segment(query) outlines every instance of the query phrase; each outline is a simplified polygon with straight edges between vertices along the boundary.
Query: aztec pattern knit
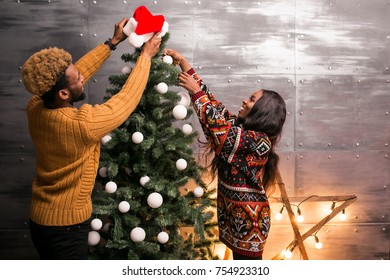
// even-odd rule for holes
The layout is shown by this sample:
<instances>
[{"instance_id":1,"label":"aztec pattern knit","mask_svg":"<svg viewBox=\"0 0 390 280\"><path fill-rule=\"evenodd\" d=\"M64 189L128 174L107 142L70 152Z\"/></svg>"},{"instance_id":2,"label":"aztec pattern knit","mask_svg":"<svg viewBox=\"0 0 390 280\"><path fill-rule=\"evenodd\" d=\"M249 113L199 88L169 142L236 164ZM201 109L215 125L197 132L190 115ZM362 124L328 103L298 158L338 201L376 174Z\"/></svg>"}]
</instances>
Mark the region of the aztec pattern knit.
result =
<instances>
[{"instance_id":1,"label":"aztec pattern knit","mask_svg":"<svg viewBox=\"0 0 390 280\"><path fill-rule=\"evenodd\" d=\"M72 108L46 109L40 97L36 96L32 97L27 108L30 135L36 148L36 175L32 185L32 199L30 213L30 218L36 223L47 226L64 226L76 224L83 222L90 218L92 211L91 195L94 185L97 172L100 154L100 139L123 123L137 106L141 98L148 79L150 67L150 59L140 56L132 71L130 76L120 92L103 104L94 106L87 104L82 105L80 109ZM110 50L105 44L101 44L81 58L75 65L87 82L110 56Z\"/></svg>"},{"instance_id":2,"label":"aztec pattern knit","mask_svg":"<svg viewBox=\"0 0 390 280\"><path fill-rule=\"evenodd\" d=\"M219 240L234 252L249 257L261 257L270 228L270 206L261 181L261 172L268 159L268 155L272 145L266 134L260 132L244 130L237 122L237 117L231 114L214 96L192 68L187 72L196 80L201 87L201 91L192 96L194 107L205 135L209 143L215 151L216 156L220 159L218 170L218 186L217 213L219 229Z\"/></svg>"}]
</instances>

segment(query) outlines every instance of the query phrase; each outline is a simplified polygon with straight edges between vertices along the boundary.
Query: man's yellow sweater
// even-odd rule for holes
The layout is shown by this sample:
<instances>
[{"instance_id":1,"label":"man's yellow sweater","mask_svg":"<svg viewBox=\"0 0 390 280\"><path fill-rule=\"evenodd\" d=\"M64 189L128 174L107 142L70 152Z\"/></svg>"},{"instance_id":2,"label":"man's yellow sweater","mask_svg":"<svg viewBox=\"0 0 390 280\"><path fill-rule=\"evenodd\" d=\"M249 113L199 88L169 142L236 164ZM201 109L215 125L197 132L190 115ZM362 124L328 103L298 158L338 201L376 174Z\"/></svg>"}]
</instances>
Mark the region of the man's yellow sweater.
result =
<instances>
[{"instance_id":1,"label":"man's yellow sweater","mask_svg":"<svg viewBox=\"0 0 390 280\"><path fill-rule=\"evenodd\" d=\"M92 211L91 194L94 186L100 155L100 139L116 128L126 120L138 104L147 82L150 69L150 59L140 56L132 71L130 76L120 92L103 104L92 106L88 104L82 105L80 109L74 108L46 109L40 97L36 96L32 97L27 108L30 134L36 149L36 176L32 185L32 199L30 213L30 218L36 223L48 226L64 226L76 224L83 222L90 218ZM75 65L84 77L86 83L110 56L110 50L106 45L101 44L81 58Z\"/></svg>"}]
</instances>

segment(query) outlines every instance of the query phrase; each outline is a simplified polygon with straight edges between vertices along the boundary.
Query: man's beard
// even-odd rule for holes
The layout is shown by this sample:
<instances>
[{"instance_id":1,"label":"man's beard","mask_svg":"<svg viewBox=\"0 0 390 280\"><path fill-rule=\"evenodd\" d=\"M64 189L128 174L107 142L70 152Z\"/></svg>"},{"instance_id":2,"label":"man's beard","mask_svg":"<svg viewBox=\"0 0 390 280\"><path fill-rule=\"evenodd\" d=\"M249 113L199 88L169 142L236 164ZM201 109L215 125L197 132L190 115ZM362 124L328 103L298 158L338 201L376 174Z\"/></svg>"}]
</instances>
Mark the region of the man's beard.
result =
<instances>
[{"instance_id":1,"label":"man's beard","mask_svg":"<svg viewBox=\"0 0 390 280\"><path fill-rule=\"evenodd\" d=\"M78 95L73 91L75 90L70 90L71 96L72 98L72 102L76 102L84 100L86 98L86 94L83 92L82 92Z\"/></svg>"}]
</instances>

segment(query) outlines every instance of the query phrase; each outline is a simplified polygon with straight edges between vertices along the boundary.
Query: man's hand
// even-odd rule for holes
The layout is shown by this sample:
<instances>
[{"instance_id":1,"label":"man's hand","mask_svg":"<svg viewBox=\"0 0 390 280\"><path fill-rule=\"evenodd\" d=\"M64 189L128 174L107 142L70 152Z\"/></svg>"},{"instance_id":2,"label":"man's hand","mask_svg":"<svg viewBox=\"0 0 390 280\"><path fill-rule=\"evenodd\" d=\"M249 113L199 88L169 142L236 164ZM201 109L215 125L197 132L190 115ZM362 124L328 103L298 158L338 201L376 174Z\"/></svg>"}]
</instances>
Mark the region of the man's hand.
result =
<instances>
[{"instance_id":1,"label":"man's hand","mask_svg":"<svg viewBox=\"0 0 390 280\"><path fill-rule=\"evenodd\" d=\"M159 37L160 33L155 33L153 37L147 42L144 45L140 54L146 57L151 58L155 56L158 52L161 44L161 37Z\"/></svg>"},{"instance_id":2,"label":"man's hand","mask_svg":"<svg viewBox=\"0 0 390 280\"><path fill-rule=\"evenodd\" d=\"M201 89L200 87L193 77L189 74L185 72L183 72L179 74L179 85L186 89L189 93L191 95L195 94L200 91L201 91Z\"/></svg>"},{"instance_id":3,"label":"man's hand","mask_svg":"<svg viewBox=\"0 0 390 280\"><path fill-rule=\"evenodd\" d=\"M118 45L118 44L127 38L127 35L123 33L123 29L129 20L125 18L123 18L120 22L115 24L115 28L113 38L112 36L111 42L114 46Z\"/></svg>"}]
</instances>

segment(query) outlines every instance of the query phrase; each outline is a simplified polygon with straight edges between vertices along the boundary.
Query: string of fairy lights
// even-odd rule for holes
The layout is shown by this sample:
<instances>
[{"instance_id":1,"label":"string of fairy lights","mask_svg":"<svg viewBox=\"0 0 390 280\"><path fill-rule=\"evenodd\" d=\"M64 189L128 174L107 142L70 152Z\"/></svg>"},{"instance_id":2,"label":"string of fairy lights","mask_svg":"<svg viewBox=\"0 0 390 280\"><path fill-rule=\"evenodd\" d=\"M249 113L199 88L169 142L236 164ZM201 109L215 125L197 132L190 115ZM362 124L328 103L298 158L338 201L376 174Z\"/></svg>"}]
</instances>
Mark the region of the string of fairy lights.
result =
<instances>
[{"instance_id":1,"label":"string of fairy lights","mask_svg":"<svg viewBox=\"0 0 390 280\"><path fill-rule=\"evenodd\" d=\"M319 250L323 249L323 244L320 240L317 234L325 224L331 220L333 216L332 214L335 210L337 201L332 201L331 205L326 212L327 214L326 218L321 223L318 229L311 235L314 239L315 243L314 242L314 247ZM289 204L296 208L294 215L295 219L297 223L302 224L305 220L301 206L305 202L315 197L320 197L316 195L312 195L304 199L297 204ZM282 255L283 255L285 259L290 259L297 244L293 243L282 251ZM283 212L286 207L287 206L283 203L282 207L278 212L274 213L274 218L279 221L283 219ZM346 221L347 219L346 211L346 207L338 214L340 221ZM345 200L344 201L355 199L355 197L352 197Z\"/></svg>"}]
</instances>

